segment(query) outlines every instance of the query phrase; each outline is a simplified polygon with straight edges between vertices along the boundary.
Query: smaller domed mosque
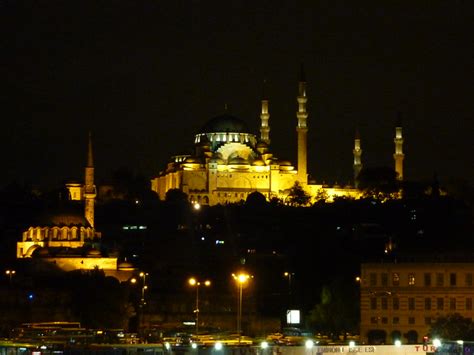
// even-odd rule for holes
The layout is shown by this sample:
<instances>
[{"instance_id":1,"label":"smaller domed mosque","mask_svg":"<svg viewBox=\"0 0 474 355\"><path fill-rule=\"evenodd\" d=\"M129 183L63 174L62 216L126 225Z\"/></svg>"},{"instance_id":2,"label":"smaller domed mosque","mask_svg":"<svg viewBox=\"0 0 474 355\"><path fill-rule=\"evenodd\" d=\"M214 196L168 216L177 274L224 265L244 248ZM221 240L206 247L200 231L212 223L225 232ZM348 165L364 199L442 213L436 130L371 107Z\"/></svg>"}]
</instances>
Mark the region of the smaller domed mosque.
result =
<instances>
[{"instance_id":1,"label":"smaller domed mosque","mask_svg":"<svg viewBox=\"0 0 474 355\"><path fill-rule=\"evenodd\" d=\"M88 155L87 164L85 168L85 184L73 183L67 185L71 200L80 200L84 202L74 201L66 204L55 210L44 213L34 220L29 228L23 232L21 241L17 242L17 259L30 259L52 265L64 271L68 271L80 269L87 270L98 268L104 271L106 275L115 277L120 280L127 280L134 270L130 265L118 264L117 256L103 256L100 250L101 233L95 230L95 209L96 187L94 183L94 169L91 137L89 134Z\"/></svg>"},{"instance_id":2,"label":"smaller domed mosque","mask_svg":"<svg viewBox=\"0 0 474 355\"><path fill-rule=\"evenodd\" d=\"M260 137L250 132L245 122L227 114L216 117L207 122L194 137L194 155L177 155L172 157L165 170L151 180L151 187L163 200L170 189L179 189L188 195L191 202L209 205L236 203L246 199L251 192L259 192L268 199L277 198L284 201L295 183L299 183L312 197L323 196L331 202L336 196L358 198L362 194L356 187L331 187L308 183L307 164L307 122L308 114L306 108L307 101L305 76L302 68L298 89L296 118L297 148L297 167L288 161L280 160L273 154L270 147L269 102L267 98L262 98L260 118L261 122ZM395 169L399 179L403 178L402 128L400 123L396 126L395 146ZM354 158L354 182L362 168L360 136L356 133L353 152Z\"/></svg>"}]
</instances>

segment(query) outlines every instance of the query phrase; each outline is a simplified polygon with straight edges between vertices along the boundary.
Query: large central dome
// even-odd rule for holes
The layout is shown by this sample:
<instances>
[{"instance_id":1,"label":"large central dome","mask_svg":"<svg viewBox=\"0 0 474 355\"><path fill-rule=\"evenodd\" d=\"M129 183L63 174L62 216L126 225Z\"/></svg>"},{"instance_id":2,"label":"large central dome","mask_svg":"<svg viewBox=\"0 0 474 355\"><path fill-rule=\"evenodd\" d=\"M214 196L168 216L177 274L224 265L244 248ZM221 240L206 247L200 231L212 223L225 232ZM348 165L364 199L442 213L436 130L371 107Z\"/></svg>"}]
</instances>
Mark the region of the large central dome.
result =
<instances>
[{"instance_id":1,"label":"large central dome","mask_svg":"<svg viewBox=\"0 0 474 355\"><path fill-rule=\"evenodd\" d=\"M233 116L225 114L213 118L206 123L202 128L200 133L217 133L221 132L244 133L250 133L250 132L245 122Z\"/></svg>"}]
</instances>

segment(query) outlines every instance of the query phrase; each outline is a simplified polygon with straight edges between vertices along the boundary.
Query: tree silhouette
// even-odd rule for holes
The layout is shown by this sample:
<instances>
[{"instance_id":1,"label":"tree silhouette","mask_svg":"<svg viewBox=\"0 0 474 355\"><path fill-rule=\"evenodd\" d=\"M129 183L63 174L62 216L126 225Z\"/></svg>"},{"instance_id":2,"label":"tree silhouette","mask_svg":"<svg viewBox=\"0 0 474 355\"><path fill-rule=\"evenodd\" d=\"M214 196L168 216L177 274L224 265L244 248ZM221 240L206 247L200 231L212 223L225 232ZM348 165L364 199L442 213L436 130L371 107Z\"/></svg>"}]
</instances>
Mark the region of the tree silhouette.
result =
<instances>
[{"instance_id":1,"label":"tree silhouette","mask_svg":"<svg viewBox=\"0 0 474 355\"><path fill-rule=\"evenodd\" d=\"M304 206L308 205L311 199L311 197L303 188L298 181L296 181L292 188L291 188L286 201L290 206L301 207L299 206Z\"/></svg>"},{"instance_id":2,"label":"tree silhouette","mask_svg":"<svg viewBox=\"0 0 474 355\"><path fill-rule=\"evenodd\" d=\"M474 324L470 318L465 318L459 314L455 313L446 316L437 318L435 322L431 326L430 333L431 337L438 337L442 339L449 340L458 340L456 339L470 340L470 341L474 340Z\"/></svg>"}]
</instances>

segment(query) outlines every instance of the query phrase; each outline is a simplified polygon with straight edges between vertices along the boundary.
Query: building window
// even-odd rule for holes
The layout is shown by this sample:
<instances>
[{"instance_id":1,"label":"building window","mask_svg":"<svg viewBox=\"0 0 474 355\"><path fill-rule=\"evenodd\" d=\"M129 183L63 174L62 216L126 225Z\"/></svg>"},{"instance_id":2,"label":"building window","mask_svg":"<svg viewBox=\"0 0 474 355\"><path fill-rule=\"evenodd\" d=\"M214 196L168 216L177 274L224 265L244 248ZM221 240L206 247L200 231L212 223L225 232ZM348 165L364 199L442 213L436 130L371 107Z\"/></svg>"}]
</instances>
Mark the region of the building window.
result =
<instances>
[{"instance_id":1,"label":"building window","mask_svg":"<svg viewBox=\"0 0 474 355\"><path fill-rule=\"evenodd\" d=\"M399 317L393 317L392 323L395 324L399 324Z\"/></svg>"},{"instance_id":2,"label":"building window","mask_svg":"<svg viewBox=\"0 0 474 355\"><path fill-rule=\"evenodd\" d=\"M392 282L393 286L399 286L400 278L399 274L397 273L393 273L392 276Z\"/></svg>"},{"instance_id":3,"label":"building window","mask_svg":"<svg viewBox=\"0 0 474 355\"><path fill-rule=\"evenodd\" d=\"M415 317L409 317L408 319L408 323L412 325L413 324L415 324Z\"/></svg>"},{"instance_id":4,"label":"building window","mask_svg":"<svg viewBox=\"0 0 474 355\"><path fill-rule=\"evenodd\" d=\"M388 286L388 274L386 273L382 273L381 276L381 285L384 286Z\"/></svg>"},{"instance_id":5,"label":"building window","mask_svg":"<svg viewBox=\"0 0 474 355\"><path fill-rule=\"evenodd\" d=\"M370 306L372 310L376 310L377 308L377 299L375 298L371 298L370 302Z\"/></svg>"},{"instance_id":6,"label":"building window","mask_svg":"<svg viewBox=\"0 0 474 355\"><path fill-rule=\"evenodd\" d=\"M408 300L408 309L410 310L414 310L415 308L415 298L411 297L409 297Z\"/></svg>"},{"instance_id":7,"label":"building window","mask_svg":"<svg viewBox=\"0 0 474 355\"><path fill-rule=\"evenodd\" d=\"M425 324L427 325L431 325L432 321L431 317L425 317Z\"/></svg>"},{"instance_id":8,"label":"building window","mask_svg":"<svg viewBox=\"0 0 474 355\"><path fill-rule=\"evenodd\" d=\"M427 286L431 286L431 273L425 273L424 276L424 285Z\"/></svg>"},{"instance_id":9,"label":"building window","mask_svg":"<svg viewBox=\"0 0 474 355\"><path fill-rule=\"evenodd\" d=\"M388 318L386 317L382 317L382 324L388 324Z\"/></svg>"},{"instance_id":10,"label":"building window","mask_svg":"<svg viewBox=\"0 0 474 355\"><path fill-rule=\"evenodd\" d=\"M471 273L467 273L465 276L465 286L469 286L469 287L473 285L473 274Z\"/></svg>"},{"instance_id":11,"label":"building window","mask_svg":"<svg viewBox=\"0 0 474 355\"><path fill-rule=\"evenodd\" d=\"M376 317L371 317L371 324L377 324L378 322L378 318Z\"/></svg>"},{"instance_id":12,"label":"building window","mask_svg":"<svg viewBox=\"0 0 474 355\"><path fill-rule=\"evenodd\" d=\"M415 274L411 273L408 276L408 285L413 286L411 285L415 285Z\"/></svg>"},{"instance_id":13,"label":"building window","mask_svg":"<svg viewBox=\"0 0 474 355\"><path fill-rule=\"evenodd\" d=\"M443 310L444 308L444 299L442 298L437 298L437 310Z\"/></svg>"},{"instance_id":14,"label":"building window","mask_svg":"<svg viewBox=\"0 0 474 355\"><path fill-rule=\"evenodd\" d=\"M425 310L431 310L431 298L425 298Z\"/></svg>"},{"instance_id":15,"label":"building window","mask_svg":"<svg viewBox=\"0 0 474 355\"><path fill-rule=\"evenodd\" d=\"M457 282L457 280L456 273L451 273L450 276L450 286L456 286Z\"/></svg>"},{"instance_id":16,"label":"building window","mask_svg":"<svg viewBox=\"0 0 474 355\"><path fill-rule=\"evenodd\" d=\"M466 298L465 303L465 309L468 310L472 310L472 298Z\"/></svg>"},{"instance_id":17,"label":"building window","mask_svg":"<svg viewBox=\"0 0 474 355\"><path fill-rule=\"evenodd\" d=\"M440 287L444 286L444 274L441 273L437 273L436 276L436 286Z\"/></svg>"},{"instance_id":18,"label":"building window","mask_svg":"<svg viewBox=\"0 0 474 355\"><path fill-rule=\"evenodd\" d=\"M393 310L399 310L399 298L393 298Z\"/></svg>"},{"instance_id":19,"label":"building window","mask_svg":"<svg viewBox=\"0 0 474 355\"><path fill-rule=\"evenodd\" d=\"M383 310L387 310L388 308L388 299L386 298L382 298L381 301L381 309Z\"/></svg>"},{"instance_id":20,"label":"building window","mask_svg":"<svg viewBox=\"0 0 474 355\"><path fill-rule=\"evenodd\" d=\"M377 282L377 274L375 273L370 273L369 276L369 285L372 286L376 286Z\"/></svg>"},{"instance_id":21,"label":"building window","mask_svg":"<svg viewBox=\"0 0 474 355\"><path fill-rule=\"evenodd\" d=\"M456 298L450 298L449 303L449 309L452 310L456 310Z\"/></svg>"}]
</instances>

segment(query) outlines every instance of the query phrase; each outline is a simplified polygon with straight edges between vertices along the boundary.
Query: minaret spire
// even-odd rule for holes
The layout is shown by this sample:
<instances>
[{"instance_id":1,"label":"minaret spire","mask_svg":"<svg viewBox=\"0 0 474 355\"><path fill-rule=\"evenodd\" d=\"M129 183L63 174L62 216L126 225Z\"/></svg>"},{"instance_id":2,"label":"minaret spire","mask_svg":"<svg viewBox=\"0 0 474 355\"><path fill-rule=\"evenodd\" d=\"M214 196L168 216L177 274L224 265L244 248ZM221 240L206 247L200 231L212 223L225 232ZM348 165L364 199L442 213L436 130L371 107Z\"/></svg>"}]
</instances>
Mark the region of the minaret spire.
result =
<instances>
[{"instance_id":1,"label":"minaret spire","mask_svg":"<svg viewBox=\"0 0 474 355\"><path fill-rule=\"evenodd\" d=\"M88 144L87 164L85 168L84 196L85 202L85 217L91 226L91 228L95 226L94 216L95 216L94 210L96 193L96 187L94 184L94 168L93 159L92 140L92 136L89 131Z\"/></svg>"},{"instance_id":2,"label":"minaret spire","mask_svg":"<svg viewBox=\"0 0 474 355\"><path fill-rule=\"evenodd\" d=\"M269 145L270 143L270 139L269 134L270 130L269 121L270 116L269 111L269 101L265 94L265 85L266 81L264 79L263 85L261 107L261 112L260 116L261 120L261 126L260 131L261 135L260 139Z\"/></svg>"},{"instance_id":3,"label":"minaret spire","mask_svg":"<svg viewBox=\"0 0 474 355\"><path fill-rule=\"evenodd\" d=\"M353 166L354 174L354 184L357 189L359 184L358 177L363 165L362 166L361 155L362 155L361 142L360 136L358 128L357 127L355 132L354 147L353 152L354 158L354 162Z\"/></svg>"},{"instance_id":4,"label":"minaret spire","mask_svg":"<svg viewBox=\"0 0 474 355\"><path fill-rule=\"evenodd\" d=\"M403 173L403 162L404 158L403 149L403 141L404 143L402 132L402 121L401 114L399 111L397 118L395 129L395 136L394 140L395 146L395 151L393 156L395 165L395 171L397 174L397 180L402 181L404 176Z\"/></svg>"},{"instance_id":5,"label":"minaret spire","mask_svg":"<svg viewBox=\"0 0 474 355\"><path fill-rule=\"evenodd\" d=\"M298 87L298 97L297 95L298 110L296 114L298 122L296 127L297 135L297 167L298 181L302 184L306 186L308 177L307 172L307 120L308 114L306 110L307 97L306 96L306 82L304 68L303 63L301 66L300 77Z\"/></svg>"}]
</instances>

